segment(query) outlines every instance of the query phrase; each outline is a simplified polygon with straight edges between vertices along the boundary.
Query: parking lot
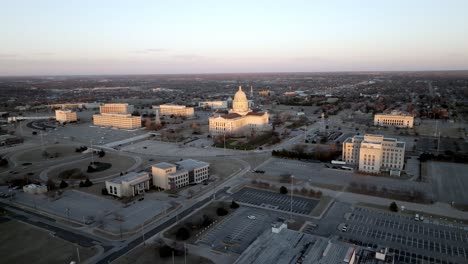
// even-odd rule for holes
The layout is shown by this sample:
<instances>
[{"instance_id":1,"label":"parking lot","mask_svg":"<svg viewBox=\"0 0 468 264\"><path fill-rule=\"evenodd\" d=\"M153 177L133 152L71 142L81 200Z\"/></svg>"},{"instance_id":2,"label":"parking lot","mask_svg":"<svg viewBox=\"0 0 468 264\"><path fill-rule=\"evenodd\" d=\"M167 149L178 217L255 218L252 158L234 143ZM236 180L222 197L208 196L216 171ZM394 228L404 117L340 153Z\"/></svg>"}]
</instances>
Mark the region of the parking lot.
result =
<instances>
[{"instance_id":1,"label":"parking lot","mask_svg":"<svg viewBox=\"0 0 468 264\"><path fill-rule=\"evenodd\" d=\"M439 199L441 201L449 203L453 201L456 203L468 204L468 192L466 191L468 188L468 173L467 175L468 168L468 164L445 162L438 162L430 161L424 163L423 166L426 166L428 176L432 184L433 190Z\"/></svg>"},{"instance_id":2,"label":"parking lot","mask_svg":"<svg viewBox=\"0 0 468 264\"><path fill-rule=\"evenodd\" d=\"M291 196L278 193L250 188L243 188L237 192L233 195L233 199L239 202L263 207L269 209L273 209L291 212ZM293 213L309 215L313 209L317 204L319 200L305 198L301 197L293 196L292 203L292 209Z\"/></svg>"},{"instance_id":3,"label":"parking lot","mask_svg":"<svg viewBox=\"0 0 468 264\"><path fill-rule=\"evenodd\" d=\"M344 240L363 246L371 247L375 249L382 247L389 247L391 252L397 254L397 260L406 263L467 263L468 259L468 229L461 225L444 225L432 220L416 221L411 217L403 216L399 214L373 211L362 208L356 208L346 222L348 226L347 232L338 231L340 237Z\"/></svg>"},{"instance_id":4,"label":"parking lot","mask_svg":"<svg viewBox=\"0 0 468 264\"><path fill-rule=\"evenodd\" d=\"M204 244L221 251L229 251L240 254L261 234L267 229L271 228L271 224L277 221L279 216L284 218L288 217L279 213L254 208L240 207L231 214L222 220L222 222L217 224L199 238L196 243Z\"/></svg>"},{"instance_id":5,"label":"parking lot","mask_svg":"<svg viewBox=\"0 0 468 264\"><path fill-rule=\"evenodd\" d=\"M64 126L59 126L54 130L49 130L44 136L44 140L49 143L54 142L77 142L89 146L91 141L93 145L102 145L140 135L147 133L147 132L144 128L133 130L128 130L105 127L99 127L95 126L91 123L82 123L80 124L68 124Z\"/></svg>"},{"instance_id":6,"label":"parking lot","mask_svg":"<svg viewBox=\"0 0 468 264\"><path fill-rule=\"evenodd\" d=\"M22 192L22 191L14 191L15 195L13 202L19 204L55 215L67 219L82 223L90 219L94 219L100 225L102 229L115 233L124 232L135 228L159 214L164 214L165 211L171 207L170 202L159 200L158 193L149 193L145 194L146 199L134 202L125 207L123 203L111 198L110 199L74 190L68 190L63 193L60 198L55 200L44 195L35 195ZM0 191L7 193L11 193L4 187L0 187Z\"/></svg>"},{"instance_id":7,"label":"parking lot","mask_svg":"<svg viewBox=\"0 0 468 264\"><path fill-rule=\"evenodd\" d=\"M294 173L293 174L296 180L313 184L322 184L340 186L346 186L353 182L359 184L365 184L369 186L374 185L381 188L384 187L390 190L404 190L409 191L414 190L418 190L425 193L430 197L432 197L432 190L430 183L409 181L385 177L368 176L348 171L326 168L323 163L304 162L295 160L272 158L258 169L265 171L265 174L274 178L280 179L281 175Z\"/></svg>"}]
</instances>

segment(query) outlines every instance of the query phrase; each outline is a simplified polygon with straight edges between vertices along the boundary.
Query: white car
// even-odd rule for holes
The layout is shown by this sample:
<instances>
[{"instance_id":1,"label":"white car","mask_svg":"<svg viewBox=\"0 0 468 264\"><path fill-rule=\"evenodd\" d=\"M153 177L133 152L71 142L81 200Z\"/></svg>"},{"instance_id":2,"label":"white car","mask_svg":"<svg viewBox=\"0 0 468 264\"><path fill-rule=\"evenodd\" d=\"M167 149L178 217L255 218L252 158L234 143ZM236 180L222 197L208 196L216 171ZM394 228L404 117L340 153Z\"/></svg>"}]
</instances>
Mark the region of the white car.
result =
<instances>
[{"instance_id":1,"label":"white car","mask_svg":"<svg viewBox=\"0 0 468 264\"><path fill-rule=\"evenodd\" d=\"M249 219L254 220L256 219L256 216L252 215L250 215L246 217Z\"/></svg>"},{"instance_id":2,"label":"white car","mask_svg":"<svg viewBox=\"0 0 468 264\"><path fill-rule=\"evenodd\" d=\"M346 223L342 228L341 232L342 231L343 232L347 232L348 225Z\"/></svg>"}]
</instances>

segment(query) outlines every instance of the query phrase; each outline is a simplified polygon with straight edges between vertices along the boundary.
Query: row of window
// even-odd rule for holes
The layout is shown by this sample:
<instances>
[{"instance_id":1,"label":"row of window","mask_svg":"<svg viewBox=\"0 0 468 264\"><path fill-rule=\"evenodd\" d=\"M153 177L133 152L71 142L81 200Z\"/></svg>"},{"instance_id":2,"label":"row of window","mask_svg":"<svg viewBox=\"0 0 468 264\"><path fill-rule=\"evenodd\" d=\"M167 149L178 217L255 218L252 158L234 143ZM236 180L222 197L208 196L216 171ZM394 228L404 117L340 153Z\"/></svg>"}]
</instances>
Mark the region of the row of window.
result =
<instances>
[{"instance_id":1,"label":"row of window","mask_svg":"<svg viewBox=\"0 0 468 264\"><path fill-rule=\"evenodd\" d=\"M110 194L114 194L117 195L117 188L114 186L109 186L109 192Z\"/></svg>"}]
</instances>

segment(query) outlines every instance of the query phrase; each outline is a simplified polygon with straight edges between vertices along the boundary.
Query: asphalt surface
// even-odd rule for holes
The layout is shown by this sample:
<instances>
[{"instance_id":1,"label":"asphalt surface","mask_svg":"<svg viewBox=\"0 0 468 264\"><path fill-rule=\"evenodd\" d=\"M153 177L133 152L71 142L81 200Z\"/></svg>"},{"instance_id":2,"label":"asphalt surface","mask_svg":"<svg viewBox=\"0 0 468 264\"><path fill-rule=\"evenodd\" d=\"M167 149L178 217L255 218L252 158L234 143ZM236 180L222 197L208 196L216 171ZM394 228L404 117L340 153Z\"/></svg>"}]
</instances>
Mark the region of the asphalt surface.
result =
<instances>
[{"instance_id":1,"label":"asphalt surface","mask_svg":"<svg viewBox=\"0 0 468 264\"><path fill-rule=\"evenodd\" d=\"M179 213L177 217L175 216L163 223L154 228L149 231L145 232L145 237L151 237L157 234L163 230L176 223L177 219L182 219L195 210L199 208L212 199L212 197L210 196L198 202L190 207ZM126 246L111 254L104 257L97 261L97 263L107 264L125 254L129 251L136 247L143 242L143 236L138 236L127 244ZM230 187L225 187L216 193L216 196L219 196L225 193Z\"/></svg>"},{"instance_id":2,"label":"asphalt surface","mask_svg":"<svg viewBox=\"0 0 468 264\"><path fill-rule=\"evenodd\" d=\"M291 196L288 192L286 195L269 191L259 190L251 188L243 188L237 192L233 195L233 199L239 202L267 208L289 212L291 211ZM293 196L292 203L292 213L304 214L306 215L310 213L317 204L318 200L313 199L309 199L301 197Z\"/></svg>"},{"instance_id":3,"label":"asphalt surface","mask_svg":"<svg viewBox=\"0 0 468 264\"><path fill-rule=\"evenodd\" d=\"M413 217L409 217L389 212L377 212L362 208L357 208L350 216L346 223L349 229L345 232L337 231L341 239L355 244L375 248L388 247L391 252L395 254L399 263L468 263L468 231L458 226L453 225L451 226L442 225L435 221L424 220L424 221L416 221Z\"/></svg>"}]
</instances>

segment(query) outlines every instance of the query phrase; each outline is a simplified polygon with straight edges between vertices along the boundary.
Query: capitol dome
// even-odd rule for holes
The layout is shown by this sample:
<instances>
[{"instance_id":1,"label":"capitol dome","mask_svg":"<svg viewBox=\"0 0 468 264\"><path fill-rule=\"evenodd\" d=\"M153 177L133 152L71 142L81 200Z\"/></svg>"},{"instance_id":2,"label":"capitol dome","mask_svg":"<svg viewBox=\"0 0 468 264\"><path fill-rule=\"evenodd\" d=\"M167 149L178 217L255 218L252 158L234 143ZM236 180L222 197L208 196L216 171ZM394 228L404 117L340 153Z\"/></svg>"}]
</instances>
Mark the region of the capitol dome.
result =
<instances>
[{"instance_id":1,"label":"capitol dome","mask_svg":"<svg viewBox=\"0 0 468 264\"><path fill-rule=\"evenodd\" d=\"M233 112L241 113L245 113L249 111L248 104L248 100L246 95L244 91L242 91L242 87L240 86L239 85L239 89L235 94L233 102Z\"/></svg>"}]
</instances>

